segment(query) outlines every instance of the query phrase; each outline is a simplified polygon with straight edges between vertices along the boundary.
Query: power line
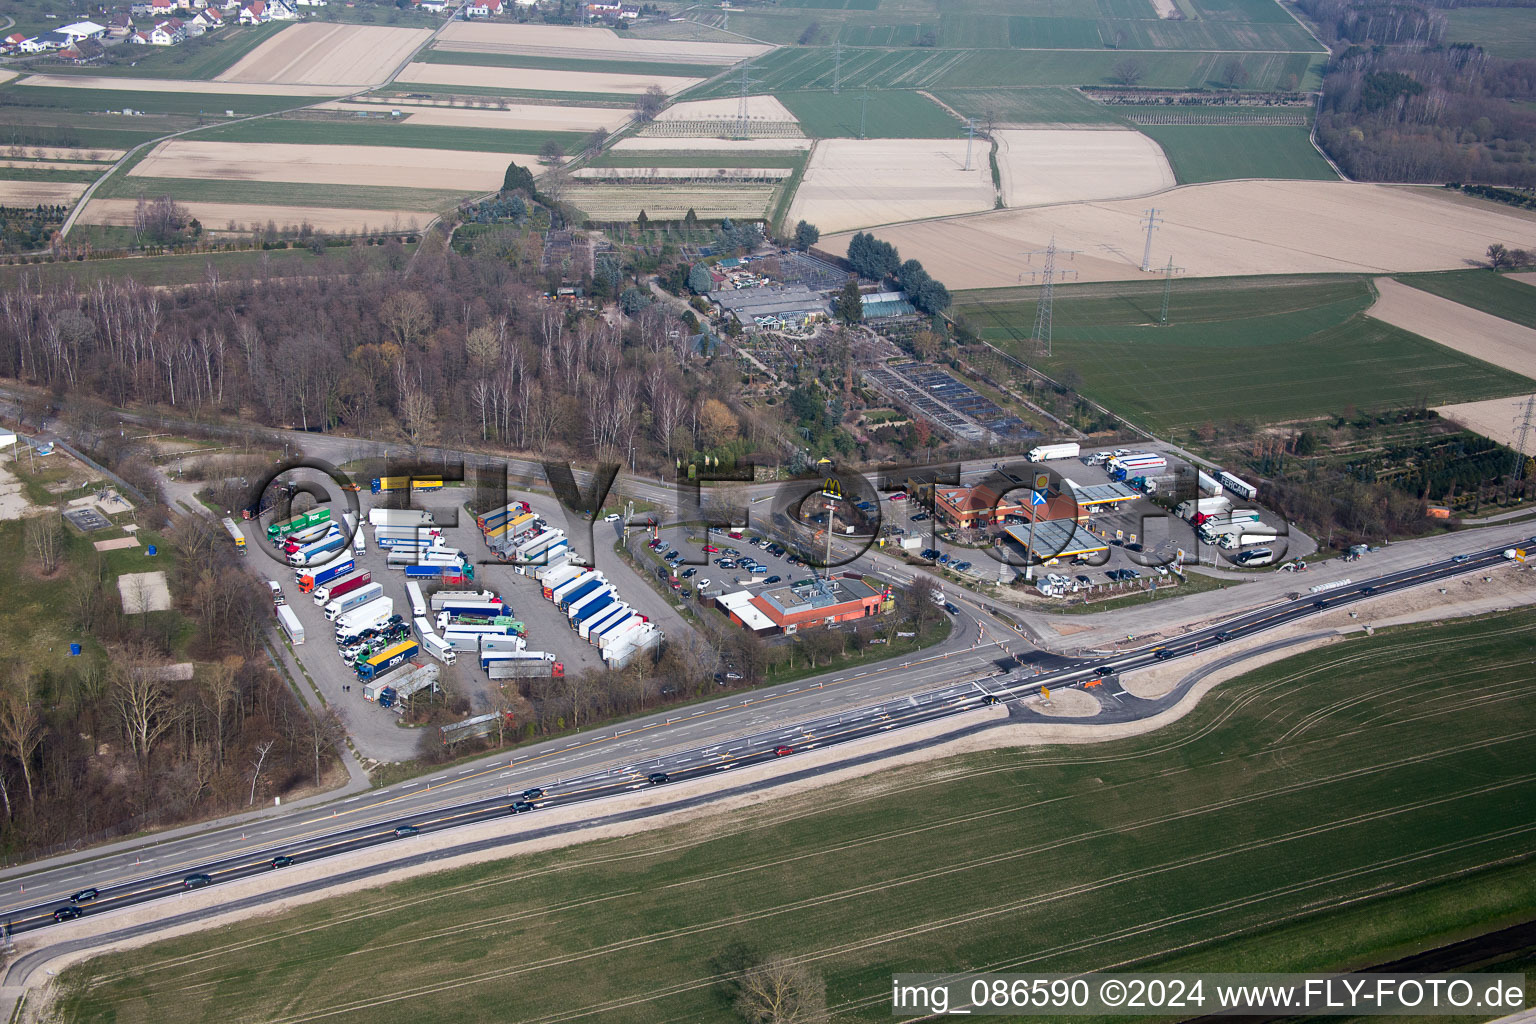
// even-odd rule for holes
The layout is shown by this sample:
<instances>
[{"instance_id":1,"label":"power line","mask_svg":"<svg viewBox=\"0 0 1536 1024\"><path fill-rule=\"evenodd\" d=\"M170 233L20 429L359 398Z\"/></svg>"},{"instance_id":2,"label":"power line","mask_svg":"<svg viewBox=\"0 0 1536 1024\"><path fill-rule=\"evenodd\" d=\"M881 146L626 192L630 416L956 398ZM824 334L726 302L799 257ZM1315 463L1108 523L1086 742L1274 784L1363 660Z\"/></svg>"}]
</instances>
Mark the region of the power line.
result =
<instances>
[{"instance_id":1,"label":"power line","mask_svg":"<svg viewBox=\"0 0 1536 1024\"><path fill-rule=\"evenodd\" d=\"M867 86L863 89L861 97L861 109L859 133L859 139L864 140L865 134L868 91Z\"/></svg>"},{"instance_id":2,"label":"power line","mask_svg":"<svg viewBox=\"0 0 1536 1024\"><path fill-rule=\"evenodd\" d=\"M1058 249L1053 236L1046 250L1029 251L1023 254L1030 256L1042 253L1047 257L1042 273L1043 281L1037 307L1037 316L1031 338L1041 349L1044 355L1049 358L1053 355L1052 346L1053 290L1056 273L1055 260L1058 253L1076 256L1076 251Z\"/></svg>"},{"instance_id":3,"label":"power line","mask_svg":"<svg viewBox=\"0 0 1536 1024\"><path fill-rule=\"evenodd\" d=\"M1150 264L1152 240L1152 233L1162 219L1158 217L1158 212L1155 208L1147 209L1144 220L1147 230L1147 236L1141 268L1144 273L1150 271Z\"/></svg>"},{"instance_id":4,"label":"power line","mask_svg":"<svg viewBox=\"0 0 1536 1024\"><path fill-rule=\"evenodd\" d=\"M972 147L975 135L975 118L971 117L967 119L967 146L964 170L970 172L972 165Z\"/></svg>"},{"instance_id":5,"label":"power line","mask_svg":"<svg viewBox=\"0 0 1536 1024\"><path fill-rule=\"evenodd\" d=\"M835 95L840 93L841 76L841 65L843 45L840 40L835 41L834 54L835 63L834 68L834 75L833 92Z\"/></svg>"},{"instance_id":6,"label":"power line","mask_svg":"<svg viewBox=\"0 0 1536 1024\"><path fill-rule=\"evenodd\" d=\"M1514 457L1510 476L1513 481L1521 476L1527 456L1525 450L1536 429L1536 394L1526 399L1521 412L1517 413L1515 437L1511 446L1514 450Z\"/></svg>"},{"instance_id":7,"label":"power line","mask_svg":"<svg viewBox=\"0 0 1536 1024\"><path fill-rule=\"evenodd\" d=\"M1171 285L1174 273L1183 268L1175 268L1171 255L1169 261L1164 271L1165 277L1159 320L1159 324L1164 325L1168 323L1171 292Z\"/></svg>"},{"instance_id":8,"label":"power line","mask_svg":"<svg viewBox=\"0 0 1536 1024\"><path fill-rule=\"evenodd\" d=\"M750 65L744 65L741 70L739 85L740 89L737 116L736 138L746 140L749 136L749 104L748 99L749 87L757 82L749 78L749 71Z\"/></svg>"}]
</instances>

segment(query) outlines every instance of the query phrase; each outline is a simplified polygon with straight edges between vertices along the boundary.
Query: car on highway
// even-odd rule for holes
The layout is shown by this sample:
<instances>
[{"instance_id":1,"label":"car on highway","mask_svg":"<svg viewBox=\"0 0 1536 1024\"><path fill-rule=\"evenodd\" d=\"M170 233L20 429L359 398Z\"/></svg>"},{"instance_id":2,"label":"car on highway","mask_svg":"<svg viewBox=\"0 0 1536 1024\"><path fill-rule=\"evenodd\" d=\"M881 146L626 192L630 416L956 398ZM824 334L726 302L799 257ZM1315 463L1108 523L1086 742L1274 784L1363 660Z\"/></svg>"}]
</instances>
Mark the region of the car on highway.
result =
<instances>
[{"instance_id":1,"label":"car on highway","mask_svg":"<svg viewBox=\"0 0 1536 1024\"><path fill-rule=\"evenodd\" d=\"M1313 601L1312 606L1315 609L1323 609L1328 607L1328 602L1322 599Z\"/></svg>"},{"instance_id":2,"label":"car on highway","mask_svg":"<svg viewBox=\"0 0 1536 1024\"><path fill-rule=\"evenodd\" d=\"M669 782L670 778L668 774L664 772L655 772L647 775L647 780L650 785L661 785Z\"/></svg>"},{"instance_id":3,"label":"car on highway","mask_svg":"<svg viewBox=\"0 0 1536 1024\"><path fill-rule=\"evenodd\" d=\"M993 694L985 694L982 698L982 705L996 705L1001 703L1000 698Z\"/></svg>"},{"instance_id":4,"label":"car on highway","mask_svg":"<svg viewBox=\"0 0 1536 1024\"><path fill-rule=\"evenodd\" d=\"M1232 639L1232 634L1228 631L1220 631L1215 634L1213 638L1215 642L1222 643L1226 642Z\"/></svg>"},{"instance_id":5,"label":"car on highway","mask_svg":"<svg viewBox=\"0 0 1536 1024\"><path fill-rule=\"evenodd\" d=\"M776 757L781 757L788 756L794 753L793 747L785 745L781 745L775 748L774 753Z\"/></svg>"},{"instance_id":6,"label":"car on highway","mask_svg":"<svg viewBox=\"0 0 1536 1024\"><path fill-rule=\"evenodd\" d=\"M531 787L523 791L522 796L525 800L533 801L543 798L545 794L545 789L541 787Z\"/></svg>"},{"instance_id":7,"label":"car on highway","mask_svg":"<svg viewBox=\"0 0 1536 1024\"><path fill-rule=\"evenodd\" d=\"M419 835L419 828L413 825L406 824L394 827L393 834L397 837L409 837Z\"/></svg>"},{"instance_id":8,"label":"car on highway","mask_svg":"<svg viewBox=\"0 0 1536 1024\"><path fill-rule=\"evenodd\" d=\"M100 894L100 890L95 887L90 887L77 892L70 896L70 901L77 904L89 902L95 900Z\"/></svg>"},{"instance_id":9,"label":"car on highway","mask_svg":"<svg viewBox=\"0 0 1536 1024\"><path fill-rule=\"evenodd\" d=\"M511 805L510 812L511 814L525 813L534 810L534 806L529 802L522 800L518 800Z\"/></svg>"},{"instance_id":10,"label":"car on highway","mask_svg":"<svg viewBox=\"0 0 1536 1024\"><path fill-rule=\"evenodd\" d=\"M52 914L53 920L59 922L76 919L82 916L84 912L81 908L71 905L58 907Z\"/></svg>"},{"instance_id":11,"label":"car on highway","mask_svg":"<svg viewBox=\"0 0 1536 1024\"><path fill-rule=\"evenodd\" d=\"M1368 596L1374 594L1376 591L1376 587L1368 585L1362 588L1361 594Z\"/></svg>"},{"instance_id":12,"label":"car on highway","mask_svg":"<svg viewBox=\"0 0 1536 1024\"><path fill-rule=\"evenodd\" d=\"M1161 648L1154 652L1154 658L1157 660L1166 660L1174 656L1174 651L1165 648Z\"/></svg>"},{"instance_id":13,"label":"car on highway","mask_svg":"<svg viewBox=\"0 0 1536 1024\"><path fill-rule=\"evenodd\" d=\"M1456 563L1464 563L1470 559L1470 555L1464 553L1456 555L1451 560Z\"/></svg>"},{"instance_id":14,"label":"car on highway","mask_svg":"<svg viewBox=\"0 0 1536 1024\"><path fill-rule=\"evenodd\" d=\"M290 855L277 855L270 859L270 866L275 869L291 866L295 863L295 858Z\"/></svg>"},{"instance_id":15,"label":"car on highway","mask_svg":"<svg viewBox=\"0 0 1536 1024\"><path fill-rule=\"evenodd\" d=\"M960 609L956 605L950 602L945 602L943 606L945 611L951 615L959 615Z\"/></svg>"},{"instance_id":16,"label":"car on highway","mask_svg":"<svg viewBox=\"0 0 1536 1024\"><path fill-rule=\"evenodd\" d=\"M182 884L185 889L195 889L207 886L212 884L213 880L210 875L202 873L195 873L184 877Z\"/></svg>"}]
</instances>

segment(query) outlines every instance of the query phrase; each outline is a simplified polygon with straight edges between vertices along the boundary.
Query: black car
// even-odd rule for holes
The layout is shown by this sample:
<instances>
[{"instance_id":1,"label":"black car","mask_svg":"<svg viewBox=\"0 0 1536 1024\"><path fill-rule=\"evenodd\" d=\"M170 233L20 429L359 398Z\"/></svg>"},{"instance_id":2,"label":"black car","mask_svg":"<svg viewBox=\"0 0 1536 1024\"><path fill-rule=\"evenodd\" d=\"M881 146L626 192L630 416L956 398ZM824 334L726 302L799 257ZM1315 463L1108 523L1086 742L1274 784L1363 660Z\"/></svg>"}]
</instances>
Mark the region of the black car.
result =
<instances>
[{"instance_id":1,"label":"black car","mask_svg":"<svg viewBox=\"0 0 1536 1024\"><path fill-rule=\"evenodd\" d=\"M982 701L983 705L995 705L1000 703L1000 699L996 695L990 694L983 695Z\"/></svg>"},{"instance_id":2,"label":"black car","mask_svg":"<svg viewBox=\"0 0 1536 1024\"><path fill-rule=\"evenodd\" d=\"M1217 642L1220 643L1226 642L1232 638L1232 634L1226 631L1222 631L1215 634L1213 639Z\"/></svg>"},{"instance_id":3,"label":"black car","mask_svg":"<svg viewBox=\"0 0 1536 1024\"><path fill-rule=\"evenodd\" d=\"M960 610L957 606L950 602L945 602L944 607L945 611L952 615L958 615Z\"/></svg>"},{"instance_id":4,"label":"black car","mask_svg":"<svg viewBox=\"0 0 1536 1024\"><path fill-rule=\"evenodd\" d=\"M522 793L523 798L528 801L541 799L545 794L545 790L541 787L531 787Z\"/></svg>"},{"instance_id":5,"label":"black car","mask_svg":"<svg viewBox=\"0 0 1536 1024\"><path fill-rule=\"evenodd\" d=\"M271 859L270 866L275 869L290 866L295 863L295 858L290 855L277 855Z\"/></svg>"},{"instance_id":6,"label":"black car","mask_svg":"<svg viewBox=\"0 0 1536 1024\"><path fill-rule=\"evenodd\" d=\"M1174 656L1174 652L1168 649L1160 649L1153 653L1156 660L1166 660Z\"/></svg>"},{"instance_id":7,"label":"black car","mask_svg":"<svg viewBox=\"0 0 1536 1024\"><path fill-rule=\"evenodd\" d=\"M1365 586L1361 592L1364 595L1371 595L1376 592L1376 588L1373 586Z\"/></svg>"},{"instance_id":8,"label":"black car","mask_svg":"<svg viewBox=\"0 0 1536 1024\"><path fill-rule=\"evenodd\" d=\"M516 814L528 812L534 810L534 805L524 800L519 800L512 804L510 813Z\"/></svg>"},{"instance_id":9,"label":"black car","mask_svg":"<svg viewBox=\"0 0 1536 1024\"><path fill-rule=\"evenodd\" d=\"M668 774L664 772L656 772L648 775L647 780L651 785L658 785L668 783L670 779Z\"/></svg>"},{"instance_id":10,"label":"black car","mask_svg":"<svg viewBox=\"0 0 1536 1024\"><path fill-rule=\"evenodd\" d=\"M57 922L61 922L78 918L83 915L83 910L76 906L68 905L57 908L52 915L53 919Z\"/></svg>"},{"instance_id":11,"label":"black car","mask_svg":"<svg viewBox=\"0 0 1536 1024\"><path fill-rule=\"evenodd\" d=\"M186 876L183 881L183 885L185 889L195 889L207 886L212 884L213 880L210 875L199 873Z\"/></svg>"},{"instance_id":12,"label":"black car","mask_svg":"<svg viewBox=\"0 0 1536 1024\"><path fill-rule=\"evenodd\" d=\"M926 512L913 515L910 517L910 521L915 522L924 521L930 518Z\"/></svg>"},{"instance_id":13,"label":"black car","mask_svg":"<svg viewBox=\"0 0 1536 1024\"><path fill-rule=\"evenodd\" d=\"M416 826L407 824L395 827L393 831L396 837L409 837L419 835L419 830Z\"/></svg>"},{"instance_id":14,"label":"black car","mask_svg":"<svg viewBox=\"0 0 1536 1024\"><path fill-rule=\"evenodd\" d=\"M75 893L70 897L71 902L76 904L89 902L95 900L100 894L99 888L94 887L90 887Z\"/></svg>"},{"instance_id":15,"label":"black car","mask_svg":"<svg viewBox=\"0 0 1536 1024\"><path fill-rule=\"evenodd\" d=\"M1315 600L1311 606L1315 609L1323 609L1329 606L1327 600Z\"/></svg>"},{"instance_id":16,"label":"black car","mask_svg":"<svg viewBox=\"0 0 1536 1024\"><path fill-rule=\"evenodd\" d=\"M768 577L765 581L766 584L776 584L782 581L782 577L778 575L773 575Z\"/></svg>"}]
</instances>

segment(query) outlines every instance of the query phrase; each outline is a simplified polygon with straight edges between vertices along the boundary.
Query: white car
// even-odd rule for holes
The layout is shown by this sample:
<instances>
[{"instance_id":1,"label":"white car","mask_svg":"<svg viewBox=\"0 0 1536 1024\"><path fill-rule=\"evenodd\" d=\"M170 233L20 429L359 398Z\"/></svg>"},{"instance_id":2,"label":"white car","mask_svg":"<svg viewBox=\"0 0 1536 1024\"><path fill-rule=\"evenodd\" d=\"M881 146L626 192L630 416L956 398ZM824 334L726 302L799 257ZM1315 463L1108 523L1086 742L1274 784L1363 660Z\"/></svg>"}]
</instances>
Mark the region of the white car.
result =
<instances>
[{"instance_id":1,"label":"white car","mask_svg":"<svg viewBox=\"0 0 1536 1024\"><path fill-rule=\"evenodd\" d=\"M615 513L604 516L604 521L610 523L619 521L621 518L620 514Z\"/></svg>"},{"instance_id":2,"label":"white car","mask_svg":"<svg viewBox=\"0 0 1536 1024\"><path fill-rule=\"evenodd\" d=\"M711 582L708 578L702 578L697 581L696 585L697 589L702 590L707 589Z\"/></svg>"}]
</instances>

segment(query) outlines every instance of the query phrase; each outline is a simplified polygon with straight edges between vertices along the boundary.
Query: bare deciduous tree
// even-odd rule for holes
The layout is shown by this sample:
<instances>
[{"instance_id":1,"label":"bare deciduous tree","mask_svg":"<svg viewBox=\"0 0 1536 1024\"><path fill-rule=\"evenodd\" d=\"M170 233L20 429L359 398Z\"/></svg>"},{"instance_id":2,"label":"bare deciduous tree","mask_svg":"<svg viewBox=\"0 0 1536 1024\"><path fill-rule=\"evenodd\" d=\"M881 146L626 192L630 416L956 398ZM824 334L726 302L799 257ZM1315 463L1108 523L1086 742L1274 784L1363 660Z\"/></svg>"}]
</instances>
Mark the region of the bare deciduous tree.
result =
<instances>
[{"instance_id":1,"label":"bare deciduous tree","mask_svg":"<svg viewBox=\"0 0 1536 1024\"><path fill-rule=\"evenodd\" d=\"M829 1020L825 997L825 983L821 976L808 967L785 958L776 958L747 969L738 979L735 1006L740 1016L750 1024L819 1024Z\"/></svg>"},{"instance_id":2,"label":"bare deciduous tree","mask_svg":"<svg viewBox=\"0 0 1536 1024\"><path fill-rule=\"evenodd\" d=\"M252 763L252 772L250 792L247 805L253 805L256 791L266 759L275 745L276 740L268 740L260 743L256 746L257 757Z\"/></svg>"},{"instance_id":3,"label":"bare deciduous tree","mask_svg":"<svg viewBox=\"0 0 1536 1024\"><path fill-rule=\"evenodd\" d=\"M27 519L25 526L25 537L28 548L38 560L43 574L52 576L59 567L63 554L65 537L62 529L61 515L51 510Z\"/></svg>"},{"instance_id":4,"label":"bare deciduous tree","mask_svg":"<svg viewBox=\"0 0 1536 1024\"><path fill-rule=\"evenodd\" d=\"M31 770L33 758L43 738L41 713L37 703L34 679L30 673L18 668L13 670L0 692L0 738L21 766L29 805L35 801Z\"/></svg>"}]
</instances>

